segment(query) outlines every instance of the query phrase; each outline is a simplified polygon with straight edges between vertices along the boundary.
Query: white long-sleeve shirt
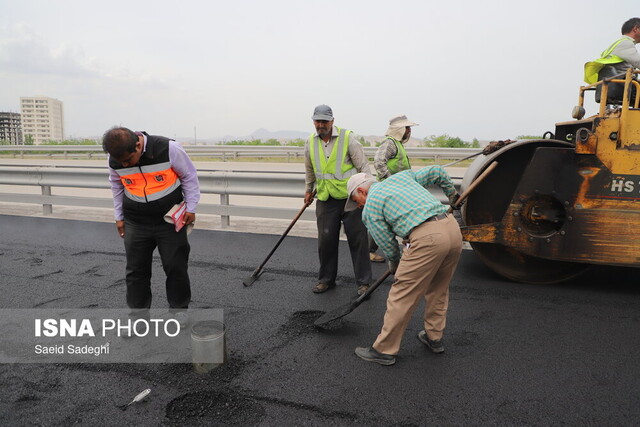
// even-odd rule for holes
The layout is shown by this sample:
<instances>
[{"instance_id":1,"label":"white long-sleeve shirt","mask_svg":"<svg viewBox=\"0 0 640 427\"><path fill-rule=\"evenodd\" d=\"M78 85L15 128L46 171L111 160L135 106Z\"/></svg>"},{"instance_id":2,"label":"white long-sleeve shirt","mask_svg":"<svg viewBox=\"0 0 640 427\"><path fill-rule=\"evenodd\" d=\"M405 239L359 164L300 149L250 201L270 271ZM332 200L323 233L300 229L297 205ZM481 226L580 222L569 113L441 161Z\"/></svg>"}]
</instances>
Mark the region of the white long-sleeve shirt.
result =
<instances>
[{"instance_id":1,"label":"white long-sleeve shirt","mask_svg":"<svg viewBox=\"0 0 640 427\"><path fill-rule=\"evenodd\" d=\"M634 40L628 36L623 36L624 39L614 48L611 54L622 58L624 62L616 64L611 64L618 72L623 73L630 67L640 68L640 54L636 48Z\"/></svg>"}]
</instances>

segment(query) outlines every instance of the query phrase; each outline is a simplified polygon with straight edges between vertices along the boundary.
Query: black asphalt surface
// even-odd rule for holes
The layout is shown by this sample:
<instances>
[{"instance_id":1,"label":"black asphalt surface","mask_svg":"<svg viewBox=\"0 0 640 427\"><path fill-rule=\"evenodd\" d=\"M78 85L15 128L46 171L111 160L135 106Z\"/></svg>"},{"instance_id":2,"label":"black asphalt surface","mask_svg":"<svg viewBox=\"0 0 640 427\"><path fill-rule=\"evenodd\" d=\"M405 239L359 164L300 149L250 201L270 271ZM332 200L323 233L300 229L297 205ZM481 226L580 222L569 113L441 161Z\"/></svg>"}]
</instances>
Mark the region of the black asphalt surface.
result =
<instances>
[{"instance_id":1,"label":"black asphalt surface","mask_svg":"<svg viewBox=\"0 0 640 427\"><path fill-rule=\"evenodd\" d=\"M470 250L464 252L452 284L444 355L433 355L415 338L421 326L421 304L409 325L397 362L391 368L365 362L354 356L354 347L370 345L379 332L390 282L380 287L373 297L345 318L338 330L321 331L311 325L323 313L349 301L356 294L346 242L341 243L342 260L337 288L319 296L311 292L318 266L315 239L287 237L252 288L243 287L242 282L264 258L279 236L196 230L191 236L192 252L190 268L194 307L224 308L229 361L209 374L196 374L190 364L0 364L0 425L361 425L638 425L640 421L640 286L638 270L599 268L568 284L536 286L507 282L486 269ZM124 307L124 250L113 224L0 215L0 308ZM166 308L163 273L157 256L154 272L154 308ZM152 390L148 398L124 411L118 408L146 387ZM373 275L381 275L386 265L376 264Z\"/></svg>"}]
</instances>

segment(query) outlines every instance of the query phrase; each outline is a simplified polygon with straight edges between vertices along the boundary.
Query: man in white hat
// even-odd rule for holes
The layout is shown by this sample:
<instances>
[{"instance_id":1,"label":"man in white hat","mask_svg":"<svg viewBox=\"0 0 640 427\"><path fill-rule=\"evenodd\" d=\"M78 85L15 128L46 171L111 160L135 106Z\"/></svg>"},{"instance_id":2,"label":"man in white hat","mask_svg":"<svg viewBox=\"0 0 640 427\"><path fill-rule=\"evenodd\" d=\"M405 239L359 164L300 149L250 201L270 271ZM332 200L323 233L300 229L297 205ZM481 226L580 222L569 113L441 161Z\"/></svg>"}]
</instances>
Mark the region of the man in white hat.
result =
<instances>
[{"instance_id":1,"label":"man in white hat","mask_svg":"<svg viewBox=\"0 0 640 427\"><path fill-rule=\"evenodd\" d=\"M410 162L405 149L404 144L411 138L411 127L419 124L408 120L406 115L399 115L390 119L388 128L385 134L385 138L382 142L377 151L374 160L374 167L376 171L378 180L381 181L396 173L404 170L411 169ZM385 262L384 258L376 253L378 246L373 239L369 235L369 257L372 262Z\"/></svg>"},{"instance_id":2,"label":"man in white hat","mask_svg":"<svg viewBox=\"0 0 640 427\"><path fill-rule=\"evenodd\" d=\"M406 115L400 115L390 119L389 126L385 134L385 138L382 142L376 153L374 160L374 165L377 175L378 180L381 181L398 172L403 170L412 169L404 145L411 138L411 127L419 124L408 120Z\"/></svg>"},{"instance_id":3,"label":"man in white hat","mask_svg":"<svg viewBox=\"0 0 640 427\"><path fill-rule=\"evenodd\" d=\"M434 353L445 352L442 340L448 306L449 283L457 265L462 247L462 238L458 224L453 215L447 213L447 207L441 203L426 188L431 185L439 185L446 195L455 201L457 193L450 177L440 165L424 167L418 171L408 170L397 173L378 184L371 175L357 174L350 178L347 185L349 198L345 206L345 212L361 208L363 220L368 230L389 260L389 269L396 277L389 293L382 329L372 347L358 347L355 351L356 355L364 360L385 365L394 365L405 330L420 299L425 298L424 329L418 333L418 339ZM402 258L395 236L403 238L407 243Z\"/></svg>"},{"instance_id":4,"label":"man in white hat","mask_svg":"<svg viewBox=\"0 0 640 427\"><path fill-rule=\"evenodd\" d=\"M337 275L339 238L341 224L344 224L344 231L347 237L353 265L358 294L362 294L368 289L372 276L371 265L368 256L368 247L367 230L362 222L361 211L344 212L345 201L348 197L347 182L350 177L359 172L370 173L370 168L362 146L351 131L334 126L333 110L327 105L320 105L315 108L312 118L316 132L311 134L305 146L305 203L311 203L315 188L317 200L316 211L318 231L318 250L320 265L317 284L312 289L314 293L322 293L334 287Z\"/></svg>"}]
</instances>

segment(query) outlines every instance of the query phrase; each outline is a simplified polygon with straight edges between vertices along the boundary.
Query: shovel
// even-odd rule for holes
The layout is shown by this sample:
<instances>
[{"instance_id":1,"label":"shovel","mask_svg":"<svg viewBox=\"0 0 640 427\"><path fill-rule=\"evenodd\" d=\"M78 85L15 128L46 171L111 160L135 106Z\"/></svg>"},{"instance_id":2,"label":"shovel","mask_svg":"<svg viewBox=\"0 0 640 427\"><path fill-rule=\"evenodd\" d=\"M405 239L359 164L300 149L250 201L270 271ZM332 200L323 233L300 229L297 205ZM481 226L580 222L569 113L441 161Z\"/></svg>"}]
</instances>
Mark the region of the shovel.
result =
<instances>
[{"instance_id":1,"label":"shovel","mask_svg":"<svg viewBox=\"0 0 640 427\"><path fill-rule=\"evenodd\" d=\"M343 317L349 314L371 295L379 286L391 273L388 269L384 274L371 285L368 290L359 297L353 301L324 314L314 322L314 325L321 328L326 328L330 323ZM489 166L483 172L463 193L456 202L456 206L460 205L485 177L498 166L498 162L494 162ZM449 208L449 214L453 209L454 208Z\"/></svg>"},{"instance_id":2,"label":"shovel","mask_svg":"<svg viewBox=\"0 0 640 427\"><path fill-rule=\"evenodd\" d=\"M246 287L251 286L260 276L263 272L263 268L264 266L276 250L306 209L308 207L313 203L313 199L315 196L315 191L314 191L310 200L310 202L304 204L303 206L291 222L288 227L283 234L279 239L271 251L260 265L255 269L251 275L243 280L243 285Z\"/></svg>"},{"instance_id":3,"label":"shovel","mask_svg":"<svg viewBox=\"0 0 640 427\"><path fill-rule=\"evenodd\" d=\"M326 327L330 323L343 317L352 312L356 308L374 292L380 284L391 275L391 272L388 270L370 286L368 290L361 295L356 299L349 303L332 310L332 311L326 313L319 318L314 322L315 326L322 328Z\"/></svg>"}]
</instances>

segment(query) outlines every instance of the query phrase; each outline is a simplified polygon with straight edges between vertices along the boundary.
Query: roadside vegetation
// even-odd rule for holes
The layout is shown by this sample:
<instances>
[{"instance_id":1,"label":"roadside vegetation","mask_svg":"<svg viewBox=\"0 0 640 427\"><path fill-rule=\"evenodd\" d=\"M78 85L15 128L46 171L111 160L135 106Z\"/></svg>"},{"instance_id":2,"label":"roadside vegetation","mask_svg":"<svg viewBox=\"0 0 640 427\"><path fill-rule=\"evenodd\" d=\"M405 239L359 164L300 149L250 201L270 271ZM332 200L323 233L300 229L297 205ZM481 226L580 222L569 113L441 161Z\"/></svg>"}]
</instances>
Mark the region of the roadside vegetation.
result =
<instances>
[{"instance_id":1,"label":"roadside vegetation","mask_svg":"<svg viewBox=\"0 0 640 427\"><path fill-rule=\"evenodd\" d=\"M474 138L472 142L467 142L458 137L454 137L447 134L439 135L434 135L424 138L419 146L426 147L461 148L480 148L479 141ZM307 141L301 138L283 141L272 138L265 141L260 139L244 140L234 140L222 142L218 145L233 146L278 146L303 147ZM304 162L304 156L293 155L286 157L240 157L226 156L223 161L261 162L274 163L283 162L300 163ZM93 146L100 145L100 141L92 139L69 139L62 141L48 141L40 145L55 146L76 146L80 145ZM96 152L75 151L67 153L67 158L85 158L98 157ZM33 154L26 154L31 158L41 157L46 158L62 155L60 151L39 151ZM412 165L417 166L431 165L437 162L432 159L411 159ZM20 152L4 151L0 150L0 155L14 157L23 157ZM206 157L198 156L197 161L222 161L222 157ZM366 147L373 146L372 142L360 136L359 141ZM9 145L9 141L0 141L0 145ZM378 141L374 146L379 146L382 141ZM443 163L444 159L440 159L438 163ZM461 166L466 166L464 161ZM99 153L100 158L104 155Z\"/></svg>"},{"instance_id":2,"label":"roadside vegetation","mask_svg":"<svg viewBox=\"0 0 640 427\"><path fill-rule=\"evenodd\" d=\"M478 139L474 138L472 142L467 142L458 137L452 137L447 134L443 134L438 136L432 135L423 139L422 146L427 147L459 148L480 148L480 144Z\"/></svg>"}]
</instances>

